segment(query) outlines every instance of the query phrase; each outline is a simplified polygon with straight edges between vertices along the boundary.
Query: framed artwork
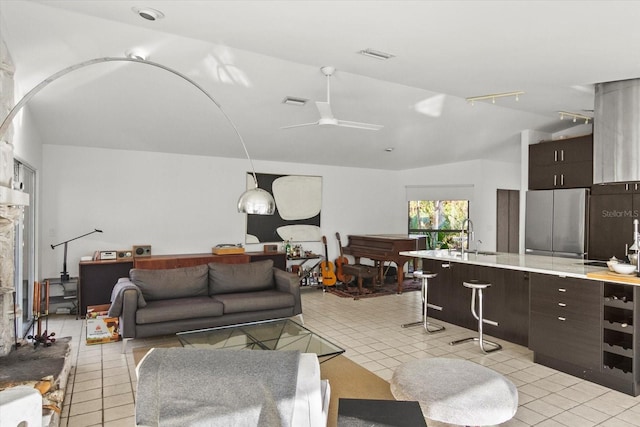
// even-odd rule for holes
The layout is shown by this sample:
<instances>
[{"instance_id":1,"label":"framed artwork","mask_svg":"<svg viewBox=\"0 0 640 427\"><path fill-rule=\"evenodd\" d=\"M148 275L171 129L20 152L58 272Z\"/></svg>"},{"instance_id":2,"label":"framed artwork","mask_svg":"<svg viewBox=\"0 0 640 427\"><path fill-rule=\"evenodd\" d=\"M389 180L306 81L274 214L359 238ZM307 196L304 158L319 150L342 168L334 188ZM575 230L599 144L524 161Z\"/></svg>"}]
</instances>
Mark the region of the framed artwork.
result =
<instances>
[{"instance_id":1,"label":"framed artwork","mask_svg":"<svg viewBox=\"0 0 640 427\"><path fill-rule=\"evenodd\" d=\"M274 215L247 215L246 237L245 243L253 243L280 242L286 240L300 242L321 240L320 222L322 199L322 177L316 176L263 174L257 172L258 187L272 194L276 203L276 210ZM247 188L253 188L253 175L247 171Z\"/></svg>"}]
</instances>

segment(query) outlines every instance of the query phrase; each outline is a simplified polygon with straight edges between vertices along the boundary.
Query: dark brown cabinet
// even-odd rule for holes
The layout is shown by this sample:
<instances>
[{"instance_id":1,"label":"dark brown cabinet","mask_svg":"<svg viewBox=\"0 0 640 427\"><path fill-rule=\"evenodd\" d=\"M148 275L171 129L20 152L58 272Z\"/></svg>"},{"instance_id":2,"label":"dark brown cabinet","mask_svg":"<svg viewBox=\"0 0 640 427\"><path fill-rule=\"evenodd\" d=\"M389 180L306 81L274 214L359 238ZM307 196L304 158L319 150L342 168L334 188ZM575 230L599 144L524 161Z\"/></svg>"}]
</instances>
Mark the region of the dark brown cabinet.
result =
<instances>
[{"instance_id":1,"label":"dark brown cabinet","mask_svg":"<svg viewBox=\"0 0 640 427\"><path fill-rule=\"evenodd\" d=\"M603 383L612 388L636 396L640 393L640 353L638 353L638 346L640 342L637 332L638 313L637 304L638 287L624 284L604 282L603 293L602 365Z\"/></svg>"},{"instance_id":2,"label":"dark brown cabinet","mask_svg":"<svg viewBox=\"0 0 640 427\"><path fill-rule=\"evenodd\" d=\"M555 141L543 142L529 146L529 189L533 190L567 188L586 188L591 186L593 182L593 135L587 135L579 137Z\"/></svg>"},{"instance_id":3,"label":"dark brown cabinet","mask_svg":"<svg viewBox=\"0 0 640 427\"><path fill-rule=\"evenodd\" d=\"M429 304L438 308L429 308L428 316L477 331L477 321L471 313L471 304L472 290L461 285L463 281L473 279L487 280L493 285L484 292L483 314L485 319L497 322L498 326L484 324L484 330L488 335L526 346L528 341L529 292L528 273L520 271L474 265L470 264L429 259L423 261L424 269L438 274L437 278L429 279L428 296Z\"/></svg>"},{"instance_id":4,"label":"dark brown cabinet","mask_svg":"<svg viewBox=\"0 0 640 427\"><path fill-rule=\"evenodd\" d=\"M86 314L87 306L109 304L111 300L111 292L118 279L124 277L129 277L129 271L133 266L133 261L121 261L117 260L109 261L81 261L79 265L80 307L80 315L84 317Z\"/></svg>"},{"instance_id":5,"label":"dark brown cabinet","mask_svg":"<svg viewBox=\"0 0 640 427\"><path fill-rule=\"evenodd\" d=\"M601 359L601 294L602 282L589 280L532 273L530 277L530 315L529 348L534 351L534 362L550 366L583 378L591 378L600 371Z\"/></svg>"},{"instance_id":6,"label":"dark brown cabinet","mask_svg":"<svg viewBox=\"0 0 640 427\"><path fill-rule=\"evenodd\" d=\"M624 184L598 185L592 187L590 200L589 225L589 242L588 251L590 259L606 260L614 256L620 259L625 259L625 245L630 246L633 242L633 220L640 217L640 185L636 183Z\"/></svg>"}]
</instances>

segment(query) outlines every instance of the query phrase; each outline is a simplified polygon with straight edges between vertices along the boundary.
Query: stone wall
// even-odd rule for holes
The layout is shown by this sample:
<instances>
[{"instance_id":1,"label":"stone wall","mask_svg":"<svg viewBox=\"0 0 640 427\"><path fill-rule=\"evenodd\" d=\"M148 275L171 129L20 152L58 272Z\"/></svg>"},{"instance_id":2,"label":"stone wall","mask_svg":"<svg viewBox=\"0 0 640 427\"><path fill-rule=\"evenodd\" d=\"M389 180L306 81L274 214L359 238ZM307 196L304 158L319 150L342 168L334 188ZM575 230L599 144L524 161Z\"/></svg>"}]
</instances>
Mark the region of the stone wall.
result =
<instances>
[{"instance_id":1,"label":"stone wall","mask_svg":"<svg viewBox=\"0 0 640 427\"><path fill-rule=\"evenodd\" d=\"M6 355L10 352L15 341L14 324L14 306L13 302L14 286L14 248L15 232L14 222L22 213L22 208L13 206L6 206L0 205L0 356ZM14 104L14 66L4 41L0 39L0 123L8 114ZM12 130L10 129L6 134L0 137L0 186L12 188L13 164Z\"/></svg>"}]
</instances>

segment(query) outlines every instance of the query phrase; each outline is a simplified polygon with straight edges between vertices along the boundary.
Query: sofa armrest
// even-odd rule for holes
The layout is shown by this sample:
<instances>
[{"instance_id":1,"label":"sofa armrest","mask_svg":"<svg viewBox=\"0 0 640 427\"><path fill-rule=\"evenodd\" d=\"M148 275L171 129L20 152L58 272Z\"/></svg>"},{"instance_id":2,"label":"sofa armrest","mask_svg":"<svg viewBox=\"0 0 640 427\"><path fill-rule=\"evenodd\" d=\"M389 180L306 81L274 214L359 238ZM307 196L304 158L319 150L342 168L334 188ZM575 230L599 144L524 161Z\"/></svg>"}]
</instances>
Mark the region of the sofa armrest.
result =
<instances>
[{"instance_id":1,"label":"sofa armrest","mask_svg":"<svg viewBox=\"0 0 640 427\"><path fill-rule=\"evenodd\" d=\"M119 327L122 338L135 338L136 334L136 312L138 308L138 295L136 289L125 289L123 295L123 305L122 312L120 316L120 323Z\"/></svg>"},{"instance_id":2,"label":"sofa armrest","mask_svg":"<svg viewBox=\"0 0 640 427\"><path fill-rule=\"evenodd\" d=\"M300 292L300 280L298 276L280 269L273 267L275 285L278 291L285 292L293 294L296 302L294 308L294 315L301 314L302 312Z\"/></svg>"}]
</instances>

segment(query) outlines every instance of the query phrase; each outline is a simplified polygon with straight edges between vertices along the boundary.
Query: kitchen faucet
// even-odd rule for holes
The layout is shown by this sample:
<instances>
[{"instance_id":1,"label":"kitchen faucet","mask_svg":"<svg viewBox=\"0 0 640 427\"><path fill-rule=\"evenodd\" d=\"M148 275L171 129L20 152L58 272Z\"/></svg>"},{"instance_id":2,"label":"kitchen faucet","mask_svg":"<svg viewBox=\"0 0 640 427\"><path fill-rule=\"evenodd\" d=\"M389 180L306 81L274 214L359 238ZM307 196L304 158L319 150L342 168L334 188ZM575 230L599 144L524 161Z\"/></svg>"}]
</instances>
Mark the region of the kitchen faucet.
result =
<instances>
[{"instance_id":1,"label":"kitchen faucet","mask_svg":"<svg viewBox=\"0 0 640 427\"><path fill-rule=\"evenodd\" d=\"M462 224L462 228L460 234L461 254L464 254L464 244L463 242L465 229L467 233L467 249L470 250L470 242L474 240L473 222L467 217Z\"/></svg>"}]
</instances>

